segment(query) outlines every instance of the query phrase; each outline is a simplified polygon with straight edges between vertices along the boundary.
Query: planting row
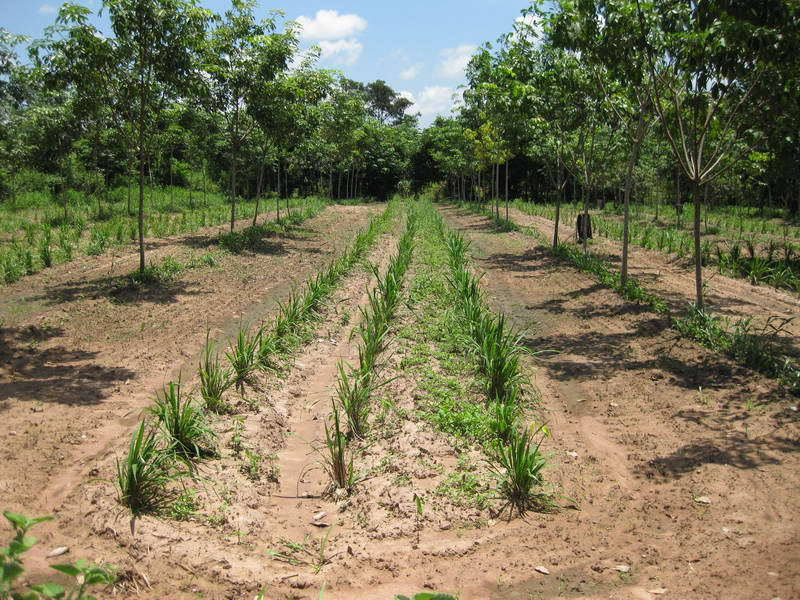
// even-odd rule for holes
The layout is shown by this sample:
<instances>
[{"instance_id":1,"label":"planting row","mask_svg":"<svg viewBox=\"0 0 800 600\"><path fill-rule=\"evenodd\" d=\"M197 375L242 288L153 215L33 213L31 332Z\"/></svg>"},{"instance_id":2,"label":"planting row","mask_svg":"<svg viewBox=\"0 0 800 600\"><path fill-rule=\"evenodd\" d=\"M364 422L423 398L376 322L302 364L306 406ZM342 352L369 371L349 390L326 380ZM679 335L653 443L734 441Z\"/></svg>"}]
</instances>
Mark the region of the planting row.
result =
<instances>
[{"instance_id":1,"label":"planting row","mask_svg":"<svg viewBox=\"0 0 800 600\"><path fill-rule=\"evenodd\" d=\"M80 253L91 256L102 254L109 248L122 246L138 238L138 223L134 217L115 217L109 220L93 222L90 226L85 219L78 215L57 225L26 223L21 236L13 235L0 246L0 285L13 283L21 278L57 264L71 261ZM192 210L176 216L162 213L148 216L145 221L145 236L164 237L193 231L203 227L224 223L229 210L224 204L207 209ZM325 201L315 198L294 200L293 204L302 209L294 213L288 212L284 217L263 225L256 224L242 231L220 236L219 243L223 248L236 252L252 246L268 232L283 229L320 212L325 206Z\"/></svg>"},{"instance_id":2,"label":"planting row","mask_svg":"<svg viewBox=\"0 0 800 600\"><path fill-rule=\"evenodd\" d=\"M359 233L351 246L325 269L307 281L303 290L292 293L287 301L281 304L272 326L263 325L254 331L243 326L222 360L213 340L207 340L198 371L200 401L183 393L181 383L170 382L156 398L154 406L149 409L152 422L142 421L135 431L125 458L117 462L116 484L119 502L135 515L147 513L164 513L180 499L173 490L172 482L195 473L195 466L198 461L218 455L216 436L210 425L208 413L227 414L235 411L228 392L235 388L246 403L246 385L252 383L256 370L273 371L281 368L283 361L310 335L312 322L318 318L321 305L349 271L361 260L380 234L386 231L395 217L398 209L396 203L391 203L384 212L373 219L367 229Z\"/></svg>"},{"instance_id":3,"label":"planting row","mask_svg":"<svg viewBox=\"0 0 800 600\"><path fill-rule=\"evenodd\" d=\"M765 283L774 287L794 291L800 291L800 249L796 244L786 240L778 242L772 239L760 240L753 236L727 242L713 241L709 239L702 240L701 253L704 265L714 264L722 274L748 279L754 285ZM648 249L662 251L683 258L693 258L693 238L691 233L668 226L664 227L631 219L629 225L629 239L631 243ZM592 225L597 234L616 240L623 240L623 224L616 219L592 213ZM555 208L549 205L539 205L517 201L514 206L525 213L555 219ZM563 223L572 223L582 211L576 207L568 205L561 207L561 219Z\"/></svg>"},{"instance_id":4,"label":"planting row","mask_svg":"<svg viewBox=\"0 0 800 600\"><path fill-rule=\"evenodd\" d=\"M412 372L422 393L417 402L418 414L431 422L465 450L473 448L484 456L489 468L485 476L479 468L461 465L436 491L454 499L461 497L478 509L488 508L492 499L500 499L499 514L509 508L509 515L551 507L551 496L544 486L545 459L540 447L549 430L542 424L526 424L525 409L537 394L525 370L524 357L529 352L523 344L522 333L511 327L504 315L490 311L476 276L469 269L469 245L463 236L448 229L431 203L423 200L420 207L420 246L410 298L416 322L403 333L411 343L411 351L403 360L404 368ZM466 451L461 458L468 461Z\"/></svg>"},{"instance_id":5,"label":"planting row","mask_svg":"<svg viewBox=\"0 0 800 600\"><path fill-rule=\"evenodd\" d=\"M768 337L777 337L788 321L772 317L757 331L751 318L740 319L734 322L714 314L708 309L700 309L691 302L684 317L670 316L673 327L683 335L710 349L724 354L742 364L778 381L794 393L800 393L800 366L782 352L777 344L770 341ZM657 295L644 289L638 280L630 276L625 286L621 284L620 274L601 258L586 255L576 246L569 244L559 244L552 252L557 256L581 270L594 276L602 283L618 292L626 299L645 304L658 313L668 313L667 302ZM504 228L517 230L536 239L545 248L550 248L550 244L538 230L530 228L520 228L510 221L500 220ZM487 211L479 210L483 215Z\"/></svg>"},{"instance_id":6,"label":"planting row","mask_svg":"<svg viewBox=\"0 0 800 600\"><path fill-rule=\"evenodd\" d=\"M316 449L321 459L321 463L330 480L327 494L342 490L349 493L357 483L358 475L354 466L355 456L359 453L358 442L363 440L368 428L374 394L385 382L380 376L383 365L381 357L388 348L390 331L402 298L401 292L406 273L413 253L417 219L415 210L410 208L407 212L406 229L398 244L397 251L391 258L385 275L381 276L376 265L371 265L376 281L375 287L368 291L368 307L360 309L362 319L357 331L358 339L358 363L355 367L339 362L335 397L332 401L331 423L325 423L325 442ZM343 427L342 414L346 422Z\"/></svg>"}]
</instances>

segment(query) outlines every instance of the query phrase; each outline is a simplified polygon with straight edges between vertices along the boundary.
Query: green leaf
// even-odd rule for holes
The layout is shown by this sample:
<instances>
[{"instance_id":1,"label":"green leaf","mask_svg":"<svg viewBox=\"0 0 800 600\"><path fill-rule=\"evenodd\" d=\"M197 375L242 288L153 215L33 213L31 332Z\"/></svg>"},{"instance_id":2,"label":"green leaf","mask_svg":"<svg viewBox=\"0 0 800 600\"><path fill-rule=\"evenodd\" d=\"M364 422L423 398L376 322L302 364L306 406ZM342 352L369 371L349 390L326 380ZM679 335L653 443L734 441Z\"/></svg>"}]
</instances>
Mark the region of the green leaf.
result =
<instances>
[{"instance_id":1,"label":"green leaf","mask_svg":"<svg viewBox=\"0 0 800 600\"><path fill-rule=\"evenodd\" d=\"M46 584L37 585L30 587L35 591L49 598L61 598L64 596L65 592L64 588L58 584L50 583L44 583Z\"/></svg>"},{"instance_id":2,"label":"green leaf","mask_svg":"<svg viewBox=\"0 0 800 600\"><path fill-rule=\"evenodd\" d=\"M51 565L51 568L55 570L65 574L69 576L76 577L81 574L81 570L73 565L67 564L59 564L57 565Z\"/></svg>"},{"instance_id":3,"label":"green leaf","mask_svg":"<svg viewBox=\"0 0 800 600\"><path fill-rule=\"evenodd\" d=\"M6 562L0 565L0 582L10 582L16 579L24 572L24 568L16 562Z\"/></svg>"}]
</instances>

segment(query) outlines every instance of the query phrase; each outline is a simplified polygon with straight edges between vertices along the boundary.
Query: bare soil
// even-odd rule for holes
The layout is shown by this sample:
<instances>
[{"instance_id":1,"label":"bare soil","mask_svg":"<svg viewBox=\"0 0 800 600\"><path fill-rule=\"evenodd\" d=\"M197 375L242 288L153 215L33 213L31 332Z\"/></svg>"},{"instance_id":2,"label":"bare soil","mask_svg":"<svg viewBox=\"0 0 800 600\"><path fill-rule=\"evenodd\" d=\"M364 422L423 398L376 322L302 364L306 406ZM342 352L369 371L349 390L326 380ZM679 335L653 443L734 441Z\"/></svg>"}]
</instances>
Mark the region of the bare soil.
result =
<instances>
[{"instance_id":1,"label":"bare soil","mask_svg":"<svg viewBox=\"0 0 800 600\"><path fill-rule=\"evenodd\" d=\"M745 280L720 274L712 265L703 269L703 277L706 284L706 302L715 312L733 320L753 317L755 334L761 330L763 337L775 340L791 355L800 358L800 298L795 294L766 285L754 286ZM640 281L644 288L665 299L672 310L680 313L685 311L689 303L695 300L694 266L692 262L654 250L650 250L631 244L629 248L629 273ZM591 243L590 252L614 264L619 265L622 243L598 235ZM535 228L552 241L554 224L550 219L525 214L515 209L510 209L509 218L519 225ZM575 237L574 223L561 224L558 235L563 242ZM776 337L767 323L771 316L777 318L771 322L776 326L788 319Z\"/></svg>"},{"instance_id":2,"label":"bare soil","mask_svg":"<svg viewBox=\"0 0 800 600\"><path fill-rule=\"evenodd\" d=\"M456 594L463 599L569 598L574 599L800 599L797 526L799 434L796 401L772 382L676 336L665 319L630 303L552 257L520 233L497 233L488 219L451 208L442 209L447 221L472 239L474 258L491 304L525 329L530 349L558 351L526 360L542 396L530 419L546 420L553 432L547 476L561 509L506 522L489 509L439 491L465 460L479 474L487 470L476 450L435 430L419 414L424 391L407 363L416 343L400 334L421 318L413 305L401 308L383 376L390 380L372 414L373 432L361 445L355 464L364 477L353 496L320 497L327 485L310 442L320 439L331 405L338 362L356 360L355 330L373 276L358 269L335 292L311 338L282 377L261 376L249 387L239 415L222 417L214 424L222 457L204 463L200 482L185 482L195 492L196 506L185 521L145 516L132 524L116 503L108 479L153 391L180 371L193 373L207 323L220 339L244 322L268 317L291 286L319 268L362 227L377 207L330 207L295 234L273 238L285 252L225 258L220 267L185 271L171 300L112 301L100 291L67 300L52 291L81 283L80 270L57 281L17 284L18 302L3 302L5 349L0 410L8 423L1 433L0 490L5 507L33 514L55 513L57 521L43 525L29 565L31 577L42 577L50 548L69 546L69 556L117 564L121 580L109 595L121 598L252 598L262 589L268 598L319 598L323 585L325 600L384 599L429 589ZM379 240L369 258L384 269L399 234L398 229ZM416 513L415 493L427 498L423 514ZM184 236L165 244L175 252ZM293 556L289 563L270 552Z\"/></svg>"}]
</instances>

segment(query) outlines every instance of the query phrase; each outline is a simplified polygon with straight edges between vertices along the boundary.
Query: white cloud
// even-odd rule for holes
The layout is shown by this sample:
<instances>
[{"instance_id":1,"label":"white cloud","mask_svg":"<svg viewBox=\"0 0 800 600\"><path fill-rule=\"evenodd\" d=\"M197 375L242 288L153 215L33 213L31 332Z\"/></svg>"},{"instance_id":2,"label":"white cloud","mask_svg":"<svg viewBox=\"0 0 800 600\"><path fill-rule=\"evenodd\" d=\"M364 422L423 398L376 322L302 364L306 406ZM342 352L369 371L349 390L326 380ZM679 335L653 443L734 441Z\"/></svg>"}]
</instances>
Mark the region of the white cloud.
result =
<instances>
[{"instance_id":1,"label":"white cloud","mask_svg":"<svg viewBox=\"0 0 800 600\"><path fill-rule=\"evenodd\" d=\"M400 74L400 78L404 80L412 80L416 78L420 73L425 64L418 62L403 70Z\"/></svg>"},{"instance_id":2,"label":"white cloud","mask_svg":"<svg viewBox=\"0 0 800 600\"><path fill-rule=\"evenodd\" d=\"M474 52L477 48L475 45L463 44L453 48L443 49L439 54L445 58L441 63L439 71L440 75L452 79L458 79L462 77L467 66Z\"/></svg>"},{"instance_id":3,"label":"white cloud","mask_svg":"<svg viewBox=\"0 0 800 600\"><path fill-rule=\"evenodd\" d=\"M46 3L39 6L38 11L41 14L45 15L49 15L57 12L57 8L49 4Z\"/></svg>"},{"instance_id":4,"label":"white cloud","mask_svg":"<svg viewBox=\"0 0 800 600\"><path fill-rule=\"evenodd\" d=\"M335 40L350 37L366 29L368 24L365 19L355 14L340 14L335 10L319 10L313 18L304 15L297 18L297 22L302 26L302 39L315 41L326 40Z\"/></svg>"},{"instance_id":5,"label":"white cloud","mask_svg":"<svg viewBox=\"0 0 800 600\"><path fill-rule=\"evenodd\" d=\"M450 112L454 106L458 103L458 98L453 96L459 96L453 88L445 86L428 86L421 91L418 98L409 91L400 91L399 95L413 102L413 106L408 109L407 113L412 114L419 111L422 115L421 120L421 125L428 125L439 115L444 115Z\"/></svg>"},{"instance_id":6,"label":"white cloud","mask_svg":"<svg viewBox=\"0 0 800 600\"><path fill-rule=\"evenodd\" d=\"M321 59L329 58L338 63L349 66L355 64L363 50L363 46L359 41L354 38L332 41L323 40L318 43L321 50Z\"/></svg>"}]
</instances>

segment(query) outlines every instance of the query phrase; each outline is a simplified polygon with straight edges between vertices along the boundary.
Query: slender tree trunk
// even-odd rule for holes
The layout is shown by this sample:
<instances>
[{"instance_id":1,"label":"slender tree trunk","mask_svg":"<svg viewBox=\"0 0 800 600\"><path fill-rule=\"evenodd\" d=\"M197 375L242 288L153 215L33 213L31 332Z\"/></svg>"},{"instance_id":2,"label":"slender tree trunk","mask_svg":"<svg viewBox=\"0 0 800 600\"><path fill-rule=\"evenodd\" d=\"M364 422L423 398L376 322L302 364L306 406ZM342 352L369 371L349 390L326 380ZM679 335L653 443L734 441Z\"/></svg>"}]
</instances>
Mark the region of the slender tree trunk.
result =
<instances>
[{"instance_id":1,"label":"slender tree trunk","mask_svg":"<svg viewBox=\"0 0 800 600\"><path fill-rule=\"evenodd\" d=\"M145 170L145 102L146 94L144 82L140 80L139 135L139 196L138 219L139 253L139 270L143 273L146 267L145 260L144 233L144 192ZM140 57L144 51L140 50Z\"/></svg>"},{"instance_id":2,"label":"slender tree trunk","mask_svg":"<svg viewBox=\"0 0 800 600\"><path fill-rule=\"evenodd\" d=\"M276 197L276 220L279 221L281 217L280 218L280 214L281 178L281 161L279 157L277 162Z\"/></svg>"},{"instance_id":3,"label":"slender tree trunk","mask_svg":"<svg viewBox=\"0 0 800 600\"><path fill-rule=\"evenodd\" d=\"M637 126L636 134L627 167L624 196L623 235L622 261L621 264L621 282L622 286L626 286L628 275L629 230L629 213L630 199L635 165L637 161L640 148L644 135L644 112L640 109L639 119Z\"/></svg>"},{"instance_id":4,"label":"slender tree trunk","mask_svg":"<svg viewBox=\"0 0 800 600\"><path fill-rule=\"evenodd\" d=\"M237 177L236 156L237 156L236 149L236 144L232 142L231 159L231 183L230 188L231 210L230 231L233 232L234 230L236 214L236 195Z\"/></svg>"},{"instance_id":5,"label":"slender tree trunk","mask_svg":"<svg viewBox=\"0 0 800 600\"><path fill-rule=\"evenodd\" d=\"M264 169L264 165L262 162L259 167L257 182L256 187L256 203L254 211L253 222L252 224L254 228L257 223L257 219L259 212L260 200L262 188Z\"/></svg>"},{"instance_id":6,"label":"slender tree trunk","mask_svg":"<svg viewBox=\"0 0 800 600\"><path fill-rule=\"evenodd\" d=\"M561 194L566 194L566 182L564 176L564 170L561 156L559 153L558 162L558 173L557 180L558 184L555 193L556 209L553 242L553 251L558 247L559 239L559 229L561 198Z\"/></svg>"},{"instance_id":7,"label":"slender tree trunk","mask_svg":"<svg viewBox=\"0 0 800 600\"><path fill-rule=\"evenodd\" d=\"M583 226L584 230L583 235L583 249L585 254L588 255L588 242L589 220L588 206L589 202L589 196L587 186L583 184L582 188L584 221Z\"/></svg>"},{"instance_id":8,"label":"slender tree trunk","mask_svg":"<svg viewBox=\"0 0 800 600\"><path fill-rule=\"evenodd\" d=\"M333 183L333 168L332 166L329 172L329 184L328 193L329 199L333 200L333 190L334 192Z\"/></svg>"},{"instance_id":9,"label":"slender tree trunk","mask_svg":"<svg viewBox=\"0 0 800 600\"><path fill-rule=\"evenodd\" d=\"M506 159L505 170L505 217L507 222L509 219L509 159Z\"/></svg>"},{"instance_id":10,"label":"slender tree trunk","mask_svg":"<svg viewBox=\"0 0 800 600\"><path fill-rule=\"evenodd\" d=\"M696 180L692 180L692 192L694 204L694 242L695 264L695 276L697 307L702 309L704 305L703 297L702 274L702 263L700 233L701 217L701 205L700 192L701 185Z\"/></svg>"}]
</instances>

